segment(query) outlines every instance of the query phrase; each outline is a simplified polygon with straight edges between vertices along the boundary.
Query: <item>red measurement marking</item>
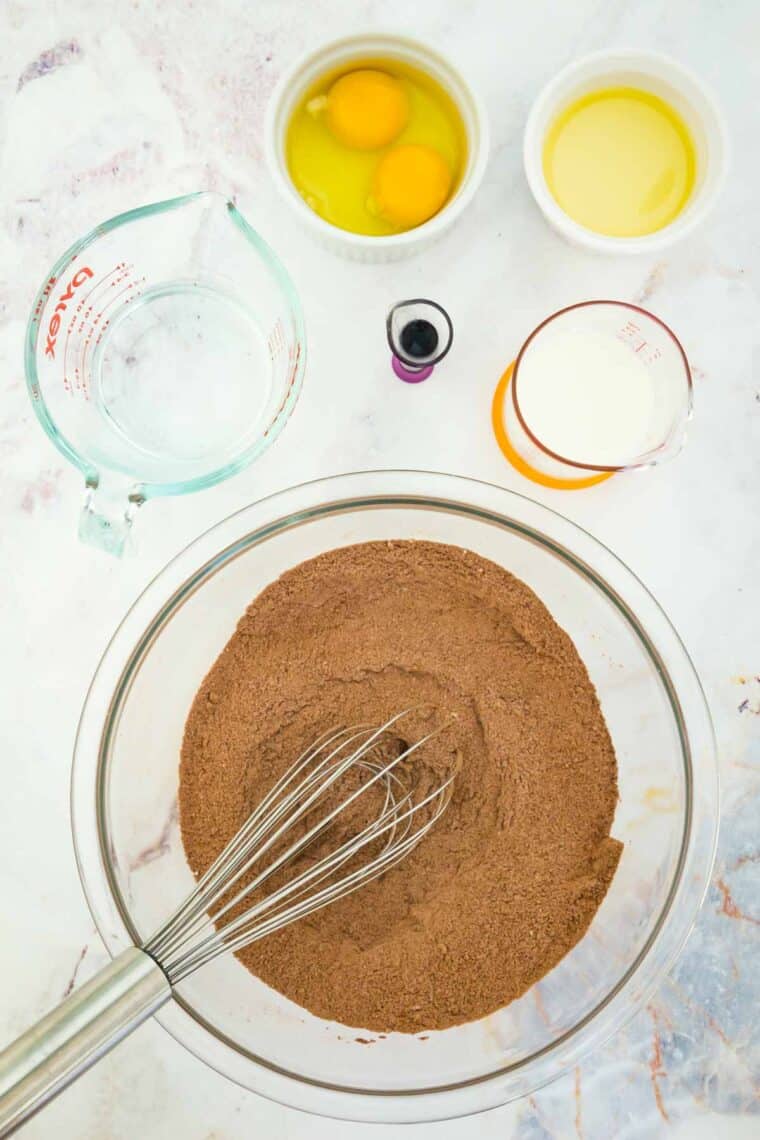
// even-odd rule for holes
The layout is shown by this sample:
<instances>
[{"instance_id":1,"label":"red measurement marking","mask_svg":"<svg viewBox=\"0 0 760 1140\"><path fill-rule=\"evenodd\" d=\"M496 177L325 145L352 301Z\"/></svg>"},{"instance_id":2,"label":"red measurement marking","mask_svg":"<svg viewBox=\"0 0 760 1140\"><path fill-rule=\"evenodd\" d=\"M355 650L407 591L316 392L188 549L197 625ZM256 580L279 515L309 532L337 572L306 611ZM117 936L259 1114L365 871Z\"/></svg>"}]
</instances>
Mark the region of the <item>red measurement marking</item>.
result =
<instances>
[{"instance_id":1,"label":"red measurement marking","mask_svg":"<svg viewBox=\"0 0 760 1140\"><path fill-rule=\"evenodd\" d=\"M73 312L68 326L64 343L63 362L63 377L64 389L73 394L73 387L69 375L68 355L70 338L75 329L77 318L83 307L87 302L91 302L88 312L92 310L94 299L99 289L107 287L110 280L114 275L126 267L126 263L122 262L104 276L94 281L91 288L83 295L79 304ZM82 322L78 331L80 335L84 327L84 322ZM81 384L77 382L75 386L79 388Z\"/></svg>"},{"instance_id":2,"label":"red measurement marking","mask_svg":"<svg viewBox=\"0 0 760 1140\"><path fill-rule=\"evenodd\" d=\"M57 280L55 276L49 277L49 279L41 293L34 312L34 317L38 318L44 307L44 305L52 290Z\"/></svg>"},{"instance_id":3,"label":"red measurement marking","mask_svg":"<svg viewBox=\"0 0 760 1140\"><path fill-rule=\"evenodd\" d=\"M662 357L661 350L652 344L642 335L640 327L633 321L630 320L618 330L617 338L630 345L635 353L643 354L643 358L649 365Z\"/></svg>"},{"instance_id":4,"label":"red measurement marking","mask_svg":"<svg viewBox=\"0 0 760 1140\"><path fill-rule=\"evenodd\" d=\"M290 372L290 376L288 385L283 398L272 419L263 434L263 438L266 438L284 410L295 382L297 371L297 366L301 353L301 346L298 342L289 350Z\"/></svg>"},{"instance_id":5,"label":"red measurement marking","mask_svg":"<svg viewBox=\"0 0 760 1140\"><path fill-rule=\"evenodd\" d=\"M83 389L88 399L89 397L86 380L87 374L87 354L92 345L95 329L101 317L105 314L106 310L118 304L119 300L131 291L138 289L145 279L143 278L138 281L130 281L121 289L107 300L95 321L91 325L82 343L80 360L83 383ZM126 275L122 275L111 283L112 288L124 280ZM127 298L127 304L140 294L136 291L132 296ZM110 317L104 325L104 330L110 322ZM96 339L95 344L100 342Z\"/></svg>"},{"instance_id":6,"label":"red measurement marking","mask_svg":"<svg viewBox=\"0 0 760 1140\"><path fill-rule=\"evenodd\" d=\"M278 318L270 333L268 340L268 347L271 359L275 359L285 348L285 335L282 321Z\"/></svg>"}]
</instances>

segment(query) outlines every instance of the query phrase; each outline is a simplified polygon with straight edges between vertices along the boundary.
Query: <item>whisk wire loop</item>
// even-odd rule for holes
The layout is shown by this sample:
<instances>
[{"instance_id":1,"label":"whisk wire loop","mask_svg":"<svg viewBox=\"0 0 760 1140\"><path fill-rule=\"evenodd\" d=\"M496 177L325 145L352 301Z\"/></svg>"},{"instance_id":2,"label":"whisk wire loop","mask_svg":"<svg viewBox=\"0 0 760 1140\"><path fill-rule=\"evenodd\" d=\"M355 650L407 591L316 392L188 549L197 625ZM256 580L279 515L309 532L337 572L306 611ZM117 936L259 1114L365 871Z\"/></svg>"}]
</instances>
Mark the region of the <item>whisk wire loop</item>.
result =
<instances>
[{"instance_id":1,"label":"whisk wire loop","mask_svg":"<svg viewBox=\"0 0 760 1140\"><path fill-rule=\"evenodd\" d=\"M275 783L230 842L199 879L190 895L142 948L158 962L173 986L224 951L237 951L348 894L391 869L416 846L444 811L450 799L453 775L422 796L400 776L399 767L441 731L440 726L387 759L376 754L381 743L393 740L392 728L412 710L404 710L381 725L332 730L318 738ZM295 868L292 877L259 898L251 899L277 872L285 872L356 802L376 785L383 791L382 801L371 818L310 865ZM361 780L335 804L324 806L327 795L349 772L358 772ZM307 824L300 835L293 830L300 820ZM315 810L321 812L313 823L306 817ZM365 859L349 869L345 866L363 855Z\"/></svg>"}]
</instances>

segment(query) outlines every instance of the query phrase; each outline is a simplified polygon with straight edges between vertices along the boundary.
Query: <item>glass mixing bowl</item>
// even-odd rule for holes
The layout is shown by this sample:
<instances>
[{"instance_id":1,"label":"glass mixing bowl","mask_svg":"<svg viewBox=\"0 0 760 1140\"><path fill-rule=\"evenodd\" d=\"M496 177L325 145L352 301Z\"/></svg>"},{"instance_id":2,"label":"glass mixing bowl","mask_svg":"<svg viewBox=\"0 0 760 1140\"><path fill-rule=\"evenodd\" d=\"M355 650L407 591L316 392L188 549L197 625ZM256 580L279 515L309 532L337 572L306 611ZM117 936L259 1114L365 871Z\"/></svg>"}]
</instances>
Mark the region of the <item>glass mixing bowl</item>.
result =
<instances>
[{"instance_id":1,"label":"glass mixing bowl","mask_svg":"<svg viewBox=\"0 0 760 1140\"><path fill-rule=\"evenodd\" d=\"M441 1119L486 1109L528 1093L557 1076L620 1028L644 1004L684 944L709 881L717 830L717 775L714 737L703 693L685 649L661 609L631 571L591 536L547 508L501 488L449 475L414 472L375 472L339 476L290 489L241 510L199 538L165 568L132 607L103 656L86 700L76 744L72 794L73 826L81 878L100 933L112 954L148 937L194 882L181 846L176 807L180 742L191 699L251 599L274 578L303 560L340 545L380 539L425 539L465 546L505 567L531 586L576 644L598 692L618 757L620 798L612 833L625 844L617 875L586 936L540 983L511 1005L477 1022L420 1037L392 1034L384 1039L317 1019L252 977L234 957L221 958L182 983L157 1020L201 1059L245 1087L300 1109L355 1120L397 1122Z\"/></svg>"}]
</instances>

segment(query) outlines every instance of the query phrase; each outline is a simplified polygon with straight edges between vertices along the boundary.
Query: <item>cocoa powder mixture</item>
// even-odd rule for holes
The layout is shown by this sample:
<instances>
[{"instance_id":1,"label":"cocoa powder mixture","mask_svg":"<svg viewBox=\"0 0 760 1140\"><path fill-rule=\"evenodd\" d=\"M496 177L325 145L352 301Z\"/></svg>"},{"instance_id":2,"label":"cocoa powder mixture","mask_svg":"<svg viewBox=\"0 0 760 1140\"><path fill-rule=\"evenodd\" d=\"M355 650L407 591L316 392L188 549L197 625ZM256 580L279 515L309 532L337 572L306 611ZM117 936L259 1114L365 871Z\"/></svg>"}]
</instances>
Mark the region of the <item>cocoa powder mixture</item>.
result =
<instances>
[{"instance_id":1,"label":"cocoa powder mixture","mask_svg":"<svg viewBox=\"0 0 760 1140\"><path fill-rule=\"evenodd\" d=\"M617 798L615 755L592 683L570 639L528 587L498 566L463 548L418 541L397 541L340 548L293 568L256 597L196 696L186 726L181 758L180 817L184 846L194 874L202 873L274 781L308 744L330 726L383 721L395 712L419 704L456 718L415 756L418 763L435 772L459 765L452 804L420 845L398 867L354 894L242 951L240 960L263 981L320 1017L379 1032L439 1029L485 1016L518 997L555 965L583 935L609 887L622 847L609 835ZM403 737L412 742L431 726L430 711L404 718Z\"/></svg>"}]
</instances>

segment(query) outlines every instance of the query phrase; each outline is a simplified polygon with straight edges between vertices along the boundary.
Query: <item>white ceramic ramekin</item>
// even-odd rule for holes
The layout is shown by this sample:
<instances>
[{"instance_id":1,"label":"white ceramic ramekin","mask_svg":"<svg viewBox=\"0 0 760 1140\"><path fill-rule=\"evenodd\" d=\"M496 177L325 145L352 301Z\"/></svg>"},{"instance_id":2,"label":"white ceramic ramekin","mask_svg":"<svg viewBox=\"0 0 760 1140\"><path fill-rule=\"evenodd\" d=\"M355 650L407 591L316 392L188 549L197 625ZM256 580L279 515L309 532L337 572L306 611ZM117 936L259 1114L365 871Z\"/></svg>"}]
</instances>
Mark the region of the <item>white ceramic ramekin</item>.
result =
<instances>
[{"instance_id":1,"label":"white ceramic ramekin","mask_svg":"<svg viewBox=\"0 0 760 1140\"><path fill-rule=\"evenodd\" d=\"M355 260L368 261L389 261L417 252L435 240L457 220L473 197L483 177L488 157L489 135L485 110L480 100L455 65L437 51L415 40L394 34L363 34L350 36L324 44L298 59L279 79L268 104L265 131L265 153L268 166L276 186L302 223L321 244ZM456 103L464 121L468 146L467 166L455 194L439 213L418 227L400 234L385 236L360 235L343 230L322 219L306 204L291 180L285 159L285 134L290 117L303 92L322 74L349 63L372 58L398 60L423 70L439 82Z\"/></svg>"},{"instance_id":2,"label":"white ceramic ramekin","mask_svg":"<svg viewBox=\"0 0 760 1140\"><path fill-rule=\"evenodd\" d=\"M721 190L727 165L727 138L722 116L711 94L694 74L672 59L656 53L633 51L603 51L586 57L567 66L545 86L534 103L526 124L523 149L525 171L530 188L542 212L554 229L574 244L605 253L656 253L689 233L702 222L713 206ZM610 86L631 86L646 90L664 99L682 116L692 135L697 153L697 180L689 202L673 222L652 234L640 237L609 237L592 231L574 221L561 208L549 190L543 172L543 148L547 129L558 113L572 101L591 91Z\"/></svg>"}]
</instances>

